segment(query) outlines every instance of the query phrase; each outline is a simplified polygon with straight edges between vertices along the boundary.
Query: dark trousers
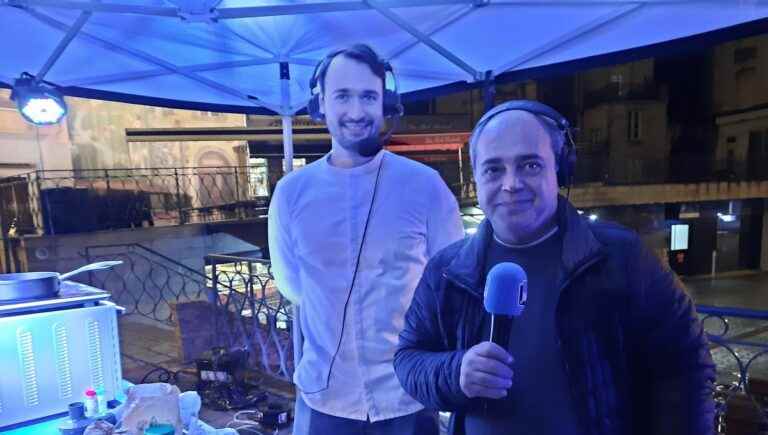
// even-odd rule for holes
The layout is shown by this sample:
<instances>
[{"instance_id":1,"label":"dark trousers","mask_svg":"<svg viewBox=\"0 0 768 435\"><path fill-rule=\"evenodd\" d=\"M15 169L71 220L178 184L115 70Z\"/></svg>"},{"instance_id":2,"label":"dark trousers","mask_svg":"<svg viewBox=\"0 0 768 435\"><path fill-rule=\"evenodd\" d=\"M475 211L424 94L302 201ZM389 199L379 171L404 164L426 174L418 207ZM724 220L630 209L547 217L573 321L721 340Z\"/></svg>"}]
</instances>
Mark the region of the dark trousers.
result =
<instances>
[{"instance_id":1,"label":"dark trousers","mask_svg":"<svg viewBox=\"0 0 768 435\"><path fill-rule=\"evenodd\" d=\"M436 412L424 410L411 414L391 419L374 422L350 419L328 415L312 409L298 395L296 402L293 435L438 435L438 420Z\"/></svg>"}]
</instances>

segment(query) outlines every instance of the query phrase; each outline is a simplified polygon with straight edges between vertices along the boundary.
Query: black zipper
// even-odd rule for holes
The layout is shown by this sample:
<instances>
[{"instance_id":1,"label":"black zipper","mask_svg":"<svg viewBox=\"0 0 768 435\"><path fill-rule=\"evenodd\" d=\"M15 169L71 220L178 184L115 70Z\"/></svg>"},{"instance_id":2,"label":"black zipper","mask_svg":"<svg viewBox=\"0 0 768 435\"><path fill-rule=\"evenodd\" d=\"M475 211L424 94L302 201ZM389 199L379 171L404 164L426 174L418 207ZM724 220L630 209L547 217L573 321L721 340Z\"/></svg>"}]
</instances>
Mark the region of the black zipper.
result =
<instances>
[{"instance_id":1,"label":"black zipper","mask_svg":"<svg viewBox=\"0 0 768 435\"><path fill-rule=\"evenodd\" d=\"M559 287L560 296L558 296L558 300L557 305L555 311L556 319L557 321L557 316L562 297L562 293L566 288L569 285L580 275L587 269L595 264L604 258L604 255L596 255L588 261L583 264L572 273L569 276ZM560 336L561 336L559 328L558 329L557 345L562 350L561 340ZM567 362L563 359L565 365L566 373L569 373L569 368Z\"/></svg>"},{"instance_id":2,"label":"black zipper","mask_svg":"<svg viewBox=\"0 0 768 435\"><path fill-rule=\"evenodd\" d=\"M464 315L462 342L459 344L461 348L467 348L469 344L469 333L470 326L467 320L470 315L469 308L469 304L465 304L462 308ZM482 299L476 292L476 290L465 284L460 282L455 277L451 277L445 272L443 272L443 277L455 285L463 289L477 300ZM473 337L480 335L478 330L482 328L482 319L474 328Z\"/></svg>"},{"instance_id":3,"label":"black zipper","mask_svg":"<svg viewBox=\"0 0 768 435\"><path fill-rule=\"evenodd\" d=\"M566 286L568 286L571 282L588 268L604 258L604 255L598 254L578 268L577 270L568 277L560 287L559 291L564 290Z\"/></svg>"},{"instance_id":4,"label":"black zipper","mask_svg":"<svg viewBox=\"0 0 768 435\"><path fill-rule=\"evenodd\" d=\"M575 279L589 268L604 258L604 255L597 255L581 266L564 281L559 290L561 294L558 298L555 315L557 320L558 309L561 302L562 293L568 285L570 285ZM556 340L557 345L561 355L561 359L565 372L566 378L569 382L571 397L577 407L578 400L579 400L573 388L574 383L569 381L572 375L567 359L563 351L560 330L560 325L555 325L558 327Z\"/></svg>"},{"instance_id":5,"label":"black zipper","mask_svg":"<svg viewBox=\"0 0 768 435\"><path fill-rule=\"evenodd\" d=\"M443 272L442 274L444 278L450 281L459 287L467 291L473 296L476 298L479 298L478 293L477 295L476 290L462 283L455 278L448 275L447 272ZM479 293L482 294L482 292Z\"/></svg>"}]
</instances>

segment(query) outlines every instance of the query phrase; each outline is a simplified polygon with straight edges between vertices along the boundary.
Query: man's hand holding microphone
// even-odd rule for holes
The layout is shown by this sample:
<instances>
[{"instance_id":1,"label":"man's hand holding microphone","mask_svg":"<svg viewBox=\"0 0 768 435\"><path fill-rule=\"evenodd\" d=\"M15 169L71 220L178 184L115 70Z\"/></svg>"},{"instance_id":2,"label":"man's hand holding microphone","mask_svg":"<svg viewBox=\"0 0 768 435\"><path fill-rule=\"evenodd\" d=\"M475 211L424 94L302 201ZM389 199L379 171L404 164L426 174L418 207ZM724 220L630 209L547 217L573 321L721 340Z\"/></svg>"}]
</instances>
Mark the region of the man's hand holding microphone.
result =
<instances>
[{"instance_id":1,"label":"man's hand holding microphone","mask_svg":"<svg viewBox=\"0 0 768 435\"><path fill-rule=\"evenodd\" d=\"M512 356L504 349L496 343L485 341L472 347L463 355L460 371L460 386L465 395L470 398L480 397L482 398L499 399L507 396L507 390L512 386L514 373L511 367L513 360Z\"/></svg>"},{"instance_id":2,"label":"man's hand holding microphone","mask_svg":"<svg viewBox=\"0 0 768 435\"><path fill-rule=\"evenodd\" d=\"M514 359L505 348L508 344L511 319L521 314L527 300L527 277L523 269L515 263L504 262L493 266L487 276L484 295L484 307L491 316L490 340L472 346L463 356L460 369L460 388L469 399L477 397L492 399L504 398L513 383L514 372L512 366Z\"/></svg>"}]
</instances>

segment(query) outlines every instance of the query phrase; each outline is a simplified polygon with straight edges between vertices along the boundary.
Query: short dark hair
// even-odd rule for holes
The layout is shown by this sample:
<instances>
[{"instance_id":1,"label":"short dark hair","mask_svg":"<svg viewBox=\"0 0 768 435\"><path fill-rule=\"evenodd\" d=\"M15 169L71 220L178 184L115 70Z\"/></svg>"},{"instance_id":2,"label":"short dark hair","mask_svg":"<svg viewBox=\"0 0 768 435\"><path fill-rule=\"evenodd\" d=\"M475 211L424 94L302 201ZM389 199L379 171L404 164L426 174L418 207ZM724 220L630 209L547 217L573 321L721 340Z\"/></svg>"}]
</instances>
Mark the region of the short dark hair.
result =
<instances>
[{"instance_id":1,"label":"short dark hair","mask_svg":"<svg viewBox=\"0 0 768 435\"><path fill-rule=\"evenodd\" d=\"M556 166L555 170L559 170L560 160L560 156L565 143L565 134L557 125L554 121L546 117L520 109L511 109L514 110L519 110L530 114L539 121L539 122L549 136L551 148L553 153ZM476 169L477 145L482 132L491 121L495 117L500 114L505 112L500 112L482 123L478 123L475 127L469 139L469 150L471 166L473 171Z\"/></svg>"},{"instance_id":2,"label":"short dark hair","mask_svg":"<svg viewBox=\"0 0 768 435\"><path fill-rule=\"evenodd\" d=\"M367 44L359 43L346 48L333 51L326 56L320 64L316 75L317 79L317 83L320 87L320 92L324 92L325 86L325 80L329 66L334 58L341 55L367 65L374 74L382 80L382 90L386 88L386 79L387 63L379 57L377 53Z\"/></svg>"}]
</instances>

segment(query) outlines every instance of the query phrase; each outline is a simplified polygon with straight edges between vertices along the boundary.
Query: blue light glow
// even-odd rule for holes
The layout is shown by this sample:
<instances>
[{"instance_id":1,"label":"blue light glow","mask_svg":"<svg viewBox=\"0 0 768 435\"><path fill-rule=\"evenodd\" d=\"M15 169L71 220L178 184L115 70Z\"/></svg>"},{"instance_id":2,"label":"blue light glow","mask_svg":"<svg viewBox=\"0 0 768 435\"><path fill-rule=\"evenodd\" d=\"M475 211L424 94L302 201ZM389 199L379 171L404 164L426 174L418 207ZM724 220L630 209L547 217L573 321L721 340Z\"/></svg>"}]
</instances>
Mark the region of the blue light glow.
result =
<instances>
[{"instance_id":1,"label":"blue light glow","mask_svg":"<svg viewBox=\"0 0 768 435\"><path fill-rule=\"evenodd\" d=\"M718 216L721 221L728 223L733 222L736 220L736 216L733 214L729 214L717 213Z\"/></svg>"},{"instance_id":2,"label":"blue light glow","mask_svg":"<svg viewBox=\"0 0 768 435\"><path fill-rule=\"evenodd\" d=\"M54 124L59 122L66 113L65 108L60 105L54 98L30 98L21 109L22 113L34 123L37 124Z\"/></svg>"},{"instance_id":3,"label":"blue light glow","mask_svg":"<svg viewBox=\"0 0 768 435\"><path fill-rule=\"evenodd\" d=\"M22 74L22 76L14 82L11 98L16 104L21 114L25 120L36 125L48 125L57 123L67 114L67 106L61 93L56 89L50 85L38 81L29 74Z\"/></svg>"}]
</instances>

